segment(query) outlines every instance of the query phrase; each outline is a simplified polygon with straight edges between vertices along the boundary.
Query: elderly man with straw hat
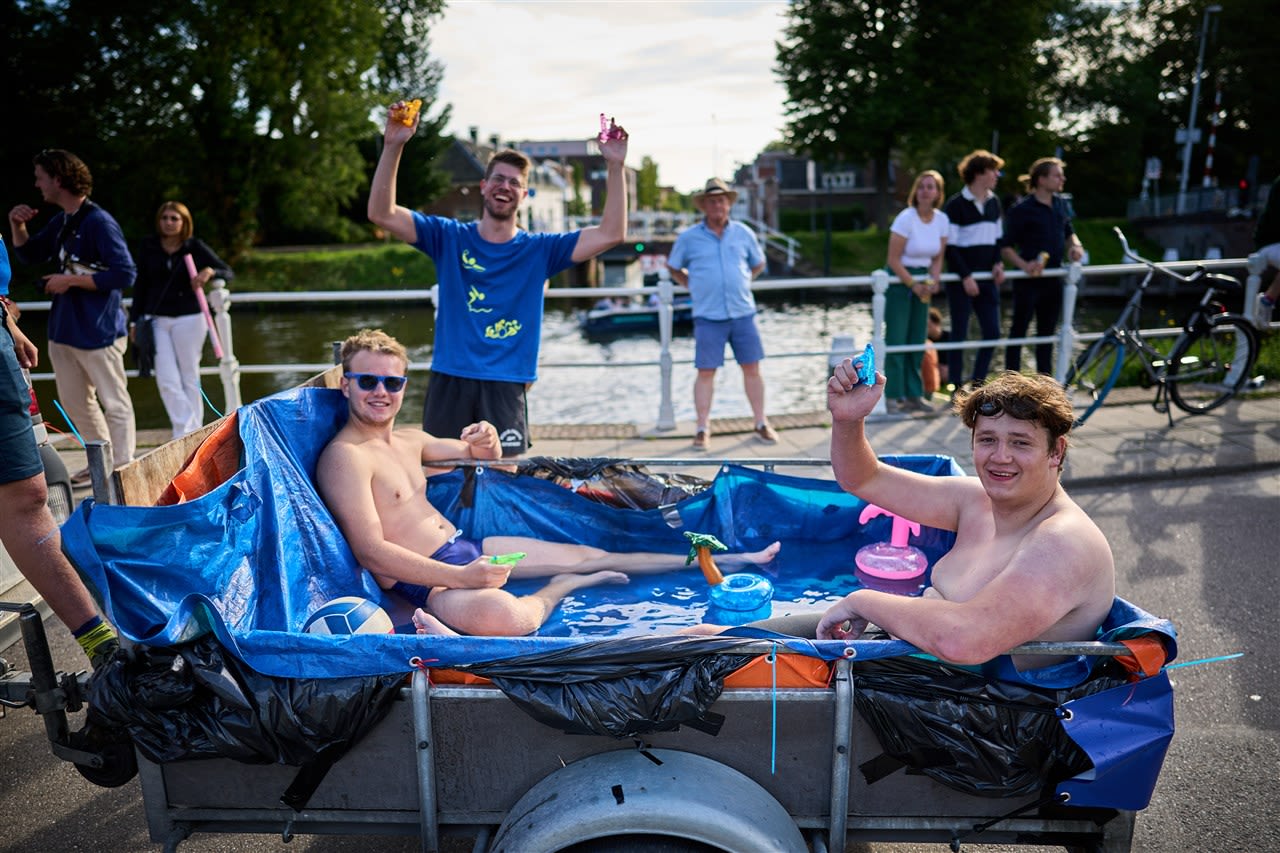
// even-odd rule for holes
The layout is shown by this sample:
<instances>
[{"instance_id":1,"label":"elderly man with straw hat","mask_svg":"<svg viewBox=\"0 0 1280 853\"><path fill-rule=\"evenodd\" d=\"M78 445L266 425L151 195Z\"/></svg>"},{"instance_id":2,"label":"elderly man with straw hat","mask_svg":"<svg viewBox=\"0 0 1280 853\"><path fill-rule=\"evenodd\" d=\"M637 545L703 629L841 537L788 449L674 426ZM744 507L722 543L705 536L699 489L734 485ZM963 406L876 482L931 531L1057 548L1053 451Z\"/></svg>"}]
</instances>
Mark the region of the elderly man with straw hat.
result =
<instances>
[{"instance_id":1,"label":"elderly man with straw hat","mask_svg":"<svg viewBox=\"0 0 1280 853\"><path fill-rule=\"evenodd\" d=\"M730 220L729 212L738 194L719 178L711 178L693 200L705 219L680 234L667 261L674 280L690 289L694 322L696 379L694 389L696 425L693 447L707 450L711 433L709 423L716 370L723 365L725 345L729 344L743 373L744 388L754 417L756 437L767 444L777 443L777 435L765 417L764 383L759 364L765 355L755 318L756 306L750 285L752 280L765 269L766 261L754 231L742 223Z\"/></svg>"}]
</instances>

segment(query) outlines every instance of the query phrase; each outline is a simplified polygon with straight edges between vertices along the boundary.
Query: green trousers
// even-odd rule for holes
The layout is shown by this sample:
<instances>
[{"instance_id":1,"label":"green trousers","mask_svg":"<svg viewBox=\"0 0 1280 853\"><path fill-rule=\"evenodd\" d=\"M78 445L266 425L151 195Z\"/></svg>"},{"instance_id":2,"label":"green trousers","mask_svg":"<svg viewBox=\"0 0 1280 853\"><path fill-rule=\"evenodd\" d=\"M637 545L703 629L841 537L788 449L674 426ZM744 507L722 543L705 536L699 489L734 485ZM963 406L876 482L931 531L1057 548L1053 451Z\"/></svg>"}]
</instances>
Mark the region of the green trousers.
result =
<instances>
[{"instance_id":1,"label":"green trousers","mask_svg":"<svg viewBox=\"0 0 1280 853\"><path fill-rule=\"evenodd\" d=\"M926 339L929 304L920 300L910 289L895 277L891 282L886 295L885 318L885 341L887 346L923 344ZM922 358L922 352L890 354L886 356L884 372L886 377L885 398L890 399L919 398L924 396L920 367ZM927 268L908 268L911 275L921 278L927 275Z\"/></svg>"}]
</instances>

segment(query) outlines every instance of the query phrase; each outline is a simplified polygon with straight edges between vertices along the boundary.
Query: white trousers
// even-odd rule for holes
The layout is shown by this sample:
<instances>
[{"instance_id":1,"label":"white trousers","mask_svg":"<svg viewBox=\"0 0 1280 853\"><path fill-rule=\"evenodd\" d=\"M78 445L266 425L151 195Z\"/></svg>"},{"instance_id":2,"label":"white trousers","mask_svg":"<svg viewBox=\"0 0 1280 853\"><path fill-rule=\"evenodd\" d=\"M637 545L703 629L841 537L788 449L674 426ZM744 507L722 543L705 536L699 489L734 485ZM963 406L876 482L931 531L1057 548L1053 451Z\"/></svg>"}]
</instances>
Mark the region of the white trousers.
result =
<instances>
[{"instance_id":1,"label":"white trousers","mask_svg":"<svg viewBox=\"0 0 1280 853\"><path fill-rule=\"evenodd\" d=\"M171 423L172 437L176 439L199 429L203 424L204 404L201 389L199 371L200 360L207 335L207 327L203 314L197 313L177 317L155 316L153 324L156 349L154 363L154 373L161 398Z\"/></svg>"},{"instance_id":2,"label":"white trousers","mask_svg":"<svg viewBox=\"0 0 1280 853\"><path fill-rule=\"evenodd\" d=\"M105 348L82 349L50 341L48 345L49 360L54 370L59 400L82 437L96 440L109 439L112 446L114 468L132 461L136 447L136 426L133 406L128 391L123 359L128 339L121 337Z\"/></svg>"}]
</instances>

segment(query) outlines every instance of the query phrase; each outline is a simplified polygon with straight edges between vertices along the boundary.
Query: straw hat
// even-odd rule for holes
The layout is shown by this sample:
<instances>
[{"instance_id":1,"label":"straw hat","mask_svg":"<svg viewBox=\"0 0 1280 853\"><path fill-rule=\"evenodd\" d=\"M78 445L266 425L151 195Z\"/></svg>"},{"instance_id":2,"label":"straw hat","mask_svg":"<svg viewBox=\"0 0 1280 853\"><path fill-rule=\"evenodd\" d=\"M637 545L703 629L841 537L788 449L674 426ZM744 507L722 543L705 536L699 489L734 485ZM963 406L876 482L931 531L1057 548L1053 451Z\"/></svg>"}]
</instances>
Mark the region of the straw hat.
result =
<instances>
[{"instance_id":1,"label":"straw hat","mask_svg":"<svg viewBox=\"0 0 1280 853\"><path fill-rule=\"evenodd\" d=\"M731 205L735 202L738 196L738 191L731 189L721 178L712 178L707 181L703 191L694 194L693 199L693 203L700 208L702 202L706 197L716 195L727 195Z\"/></svg>"}]
</instances>

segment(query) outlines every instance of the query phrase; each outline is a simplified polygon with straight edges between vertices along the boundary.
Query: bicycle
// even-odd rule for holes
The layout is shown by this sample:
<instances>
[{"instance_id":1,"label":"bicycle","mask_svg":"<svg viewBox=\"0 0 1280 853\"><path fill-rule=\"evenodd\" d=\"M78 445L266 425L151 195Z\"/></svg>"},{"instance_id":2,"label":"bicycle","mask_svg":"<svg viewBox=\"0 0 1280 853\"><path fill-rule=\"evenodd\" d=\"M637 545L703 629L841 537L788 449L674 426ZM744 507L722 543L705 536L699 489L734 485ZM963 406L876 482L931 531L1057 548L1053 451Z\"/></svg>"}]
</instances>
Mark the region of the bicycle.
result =
<instances>
[{"instance_id":1,"label":"bicycle","mask_svg":"<svg viewBox=\"0 0 1280 853\"><path fill-rule=\"evenodd\" d=\"M1229 312L1215 298L1216 293L1239 294L1244 286L1231 276L1210 273L1200 266L1186 277L1142 257L1131 249L1121 229L1115 228L1125 256L1149 269L1115 322L1075 360L1064 383L1075 404L1085 403L1084 411L1076 418L1076 427L1084 423L1102 404L1120 376L1123 365L1135 355L1143 366L1142 387L1157 387L1153 408L1168 415L1170 427L1173 422L1169 401L1190 414L1202 414L1216 408L1235 395L1248 378L1259 348L1254 325L1241 315ZM1143 294L1158 271L1186 284L1205 283L1207 287L1199 303L1182 322L1182 330L1167 353L1145 341L1139 322Z\"/></svg>"}]
</instances>

